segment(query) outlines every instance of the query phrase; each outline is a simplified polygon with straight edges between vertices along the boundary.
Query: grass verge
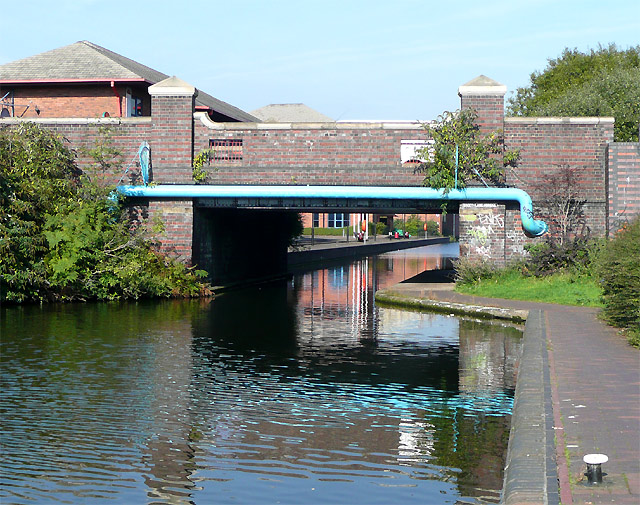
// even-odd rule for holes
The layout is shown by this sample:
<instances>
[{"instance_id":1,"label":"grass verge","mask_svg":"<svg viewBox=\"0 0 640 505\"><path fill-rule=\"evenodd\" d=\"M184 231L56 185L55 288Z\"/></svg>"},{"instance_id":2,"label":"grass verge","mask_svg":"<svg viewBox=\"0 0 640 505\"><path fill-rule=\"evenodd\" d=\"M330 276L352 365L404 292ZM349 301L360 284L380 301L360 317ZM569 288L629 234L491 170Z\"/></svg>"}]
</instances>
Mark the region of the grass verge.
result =
<instances>
[{"instance_id":1,"label":"grass verge","mask_svg":"<svg viewBox=\"0 0 640 505\"><path fill-rule=\"evenodd\" d=\"M602 307L601 298L601 291L596 281L591 276L565 273L559 273L543 277L524 276L518 271L514 269L495 272L491 277L481 279L473 283L456 284L456 291L461 293L478 296L521 300L568 305Z\"/></svg>"}]
</instances>

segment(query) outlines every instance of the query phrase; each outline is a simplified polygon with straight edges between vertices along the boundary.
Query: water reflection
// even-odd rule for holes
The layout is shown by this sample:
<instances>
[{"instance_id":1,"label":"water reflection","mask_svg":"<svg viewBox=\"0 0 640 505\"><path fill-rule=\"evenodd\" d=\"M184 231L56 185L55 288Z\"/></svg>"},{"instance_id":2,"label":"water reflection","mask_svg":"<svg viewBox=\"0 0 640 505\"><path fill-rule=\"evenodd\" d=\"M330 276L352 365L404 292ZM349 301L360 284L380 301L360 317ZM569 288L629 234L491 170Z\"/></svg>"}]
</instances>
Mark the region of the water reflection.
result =
<instances>
[{"instance_id":1,"label":"water reflection","mask_svg":"<svg viewBox=\"0 0 640 505\"><path fill-rule=\"evenodd\" d=\"M336 265L297 276L293 279L292 286L300 303L305 309L305 315L311 315L311 324L319 318L333 320L348 316L351 324L350 334L353 339L358 340L375 337L377 320L374 316L374 296L376 291L385 286L390 286L428 270L437 270L445 267L452 257L458 256L457 243L409 249L367 258L357 261Z\"/></svg>"},{"instance_id":2,"label":"water reflection","mask_svg":"<svg viewBox=\"0 0 640 505\"><path fill-rule=\"evenodd\" d=\"M376 289L418 273L420 257L405 253L368 259L300 275L289 281L227 294L210 303L195 301L2 308L2 395L0 405L3 427L0 499L5 503L112 501L126 503L342 503L359 500L368 503L423 502L453 503L462 496L497 500L507 436L519 342L517 331L438 315L375 308L372 298Z\"/></svg>"}]
</instances>

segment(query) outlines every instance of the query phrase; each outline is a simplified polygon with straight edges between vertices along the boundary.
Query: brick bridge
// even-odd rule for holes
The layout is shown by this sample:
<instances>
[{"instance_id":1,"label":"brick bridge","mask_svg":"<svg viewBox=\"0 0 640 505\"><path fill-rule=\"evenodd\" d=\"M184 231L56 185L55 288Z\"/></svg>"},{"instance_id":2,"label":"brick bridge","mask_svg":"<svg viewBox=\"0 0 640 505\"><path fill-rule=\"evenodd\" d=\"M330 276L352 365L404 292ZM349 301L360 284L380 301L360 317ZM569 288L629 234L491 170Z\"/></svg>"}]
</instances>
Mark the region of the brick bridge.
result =
<instances>
[{"instance_id":1,"label":"brick bridge","mask_svg":"<svg viewBox=\"0 0 640 505\"><path fill-rule=\"evenodd\" d=\"M214 157L207 169L207 185L290 185L421 186L422 176L413 172L415 164L402 162L404 147L428 141L427 134L418 122L267 123L215 123L203 112L196 112L194 104L197 89L173 77L149 87L152 104L150 117L83 119L39 119L33 120L66 136L73 148L90 147L101 134L101 127L109 126L114 141L128 159L133 159L141 142L149 142L152 158L151 179L154 184L193 184L192 161L202 150L215 147ZM535 201L541 196L539 182L542 175L557 172L563 165L579 169L579 199L584 201L584 225L595 235L606 235L617 229L621 222L640 211L640 143L613 143L613 118L504 118L505 87L482 76L458 89L462 108L475 108L481 129L486 132L503 129L506 149L519 149L521 153L517 169L506 172L507 184L527 191ZM146 217L158 218L165 224L165 233L161 240L162 249L208 270L214 282L226 282L280 270L286 267L286 245L278 225L285 211L222 208L194 198L160 198L135 201L135 208ZM501 265L524 254L524 244L530 241L521 230L518 208L509 204L461 204L451 210L459 212L461 252L470 256L487 258ZM140 168L131 164L123 184L141 183ZM117 183L123 173L106 174L110 182ZM1 119L0 125L14 125L17 119ZM90 161L79 154L79 166L87 166ZM235 234L228 230L242 230Z\"/></svg>"}]
</instances>

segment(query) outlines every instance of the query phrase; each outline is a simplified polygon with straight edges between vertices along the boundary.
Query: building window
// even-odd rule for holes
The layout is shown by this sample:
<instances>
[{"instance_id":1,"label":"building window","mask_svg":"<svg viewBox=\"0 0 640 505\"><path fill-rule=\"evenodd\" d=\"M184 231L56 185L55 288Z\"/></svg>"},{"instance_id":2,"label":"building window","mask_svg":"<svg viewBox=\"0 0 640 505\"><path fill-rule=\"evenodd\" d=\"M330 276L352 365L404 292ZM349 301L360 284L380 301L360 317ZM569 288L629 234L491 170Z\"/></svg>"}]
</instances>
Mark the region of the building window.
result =
<instances>
[{"instance_id":1,"label":"building window","mask_svg":"<svg viewBox=\"0 0 640 505\"><path fill-rule=\"evenodd\" d=\"M131 99L131 111L130 116L133 117L140 117L143 115L142 108L142 102L143 104L142 98L134 96Z\"/></svg>"},{"instance_id":2,"label":"building window","mask_svg":"<svg viewBox=\"0 0 640 505\"><path fill-rule=\"evenodd\" d=\"M319 213L313 213L312 218L312 227L319 227Z\"/></svg>"},{"instance_id":3,"label":"building window","mask_svg":"<svg viewBox=\"0 0 640 505\"><path fill-rule=\"evenodd\" d=\"M126 97L127 117L138 117L143 115L142 108L142 98L136 96L132 93L131 89L126 89Z\"/></svg>"},{"instance_id":4,"label":"building window","mask_svg":"<svg viewBox=\"0 0 640 505\"><path fill-rule=\"evenodd\" d=\"M345 227L349 225L349 213L328 213L328 228L341 228Z\"/></svg>"},{"instance_id":5,"label":"building window","mask_svg":"<svg viewBox=\"0 0 640 505\"><path fill-rule=\"evenodd\" d=\"M215 161L241 161L243 158L243 139L210 139L210 147L213 151L211 159Z\"/></svg>"}]
</instances>

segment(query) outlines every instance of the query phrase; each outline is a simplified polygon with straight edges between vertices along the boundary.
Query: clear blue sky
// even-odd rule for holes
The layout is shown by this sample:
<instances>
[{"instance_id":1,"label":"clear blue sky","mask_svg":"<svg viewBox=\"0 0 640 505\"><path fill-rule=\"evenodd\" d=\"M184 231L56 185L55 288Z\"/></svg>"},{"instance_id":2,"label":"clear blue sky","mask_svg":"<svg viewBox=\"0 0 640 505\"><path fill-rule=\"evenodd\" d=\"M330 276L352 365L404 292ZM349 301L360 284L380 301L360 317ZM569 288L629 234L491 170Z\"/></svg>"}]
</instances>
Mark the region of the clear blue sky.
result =
<instances>
[{"instance_id":1,"label":"clear blue sky","mask_svg":"<svg viewBox=\"0 0 640 505\"><path fill-rule=\"evenodd\" d=\"M175 75L216 97L247 111L272 103L303 103L335 119L434 119L441 111L458 109L457 87L481 74L505 84L510 92L528 84L530 72L544 70L548 59L558 57L566 46L584 51L614 42L624 49L640 43L640 0L457 0L453 1L411 0L310 0L185 0L181 1L111 0L26 0L5 5L0 38L0 64L83 40L91 41L170 75Z\"/></svg>"}]
</instances>

